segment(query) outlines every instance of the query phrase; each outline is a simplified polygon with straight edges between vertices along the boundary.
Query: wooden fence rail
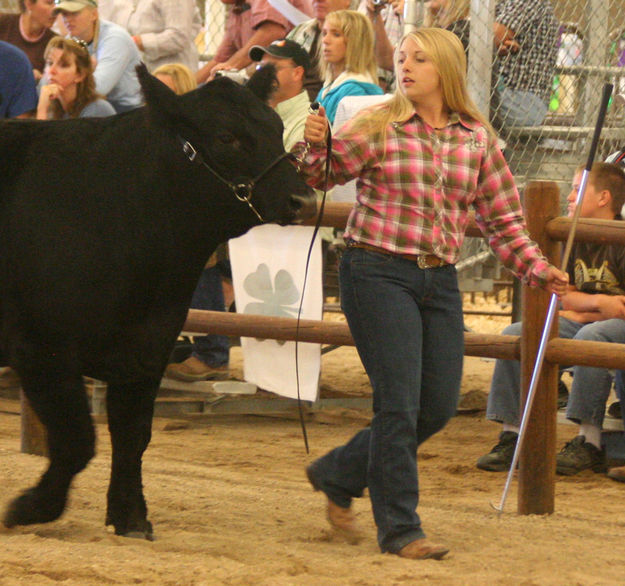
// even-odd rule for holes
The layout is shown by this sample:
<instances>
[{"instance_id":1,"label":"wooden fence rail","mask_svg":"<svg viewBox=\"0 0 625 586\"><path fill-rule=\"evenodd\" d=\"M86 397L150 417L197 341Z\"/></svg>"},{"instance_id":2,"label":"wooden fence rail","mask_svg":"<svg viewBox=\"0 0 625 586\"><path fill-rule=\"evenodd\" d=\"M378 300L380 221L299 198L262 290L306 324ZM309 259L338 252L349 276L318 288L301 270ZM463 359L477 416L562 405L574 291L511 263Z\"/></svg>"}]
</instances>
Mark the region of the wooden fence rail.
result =
<instances>
[{"instance_id":1,"label":"wooden fence rail","mask_svg":"<svg viewBox=\"0 0 625 586\"><path fill-rule=\"evenodd\" d=\"M546 347L544 367L538 384L533 410L520 460L519 474L518 511L523 514L546 514L554 511L557 392L558 364L571 365L577 364L610 368L625 368L625 345L596 342L584 342L557 338L557 324ZM296 319L232 313L190 310L184 327L184 331L277 339L340 345L354 345L347 324L339 322L308 320L300 320L299 326ZM522 372L522 387L527 390L549 302L549 295L542 290L523 287L522 311L524 328L521 336L488 335L476 333L465 333L465 355L521 360ZM559 217L559 190L554 182L531 182L524 193L525 214L530 234L554 264L559 265L559 242L566 240L571 223L570 219ZM582 219L578 225L576 240L583 241L625 244L625 222L589 220ZM322 225L341 229L345 226L351 205L327 202ZM23 415L22 450L30 434L34 432L28 415ZM466 231L467 236L483 237L475 222L471 221Z\"/></svg>"},{"instance_id":2,"label":"wooden fence rail","mask_svg":"<svg viewBox=\"0 0 625 586\"><path fill-rule=\"evenodd\" d=\"M184 329L188 333L207 333L238 337L242 336L325 344L344 346L353 346L354 342L347 324L343 322L322 321L302 319L297 325L297 319L293 318L255 315L191 309L188 314ZM582 365L625 369L625 345L603 342L593 342L554 338L547 344L546 361L567 365ZM521 336L501 335L464 332L465 356L498 358L519 360L521 355Z\"/></svg>"}]
</instances>

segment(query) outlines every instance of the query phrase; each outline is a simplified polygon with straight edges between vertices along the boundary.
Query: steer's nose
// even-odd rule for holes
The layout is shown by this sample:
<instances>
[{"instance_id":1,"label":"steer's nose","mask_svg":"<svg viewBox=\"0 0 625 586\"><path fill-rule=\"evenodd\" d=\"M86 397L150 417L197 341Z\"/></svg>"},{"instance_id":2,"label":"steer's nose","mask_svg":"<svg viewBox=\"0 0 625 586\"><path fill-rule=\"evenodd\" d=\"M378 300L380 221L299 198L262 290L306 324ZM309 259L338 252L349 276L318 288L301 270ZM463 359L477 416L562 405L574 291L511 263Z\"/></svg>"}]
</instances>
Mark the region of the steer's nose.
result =
<instances>
[{"instance_id":1,"label":"steer's nose","mask_svg":"<svg viewBox=\"0 0 625 586\"><path fill-rule=\"evenodd\" d=\"M316 216L317 212L317 199L314 190L307 186L307 191L306 195L292 195L290 199L291 203L291 206L295 213L295 223L300 223L303 221L308 220Z\"/></svg>"}]
</instances>

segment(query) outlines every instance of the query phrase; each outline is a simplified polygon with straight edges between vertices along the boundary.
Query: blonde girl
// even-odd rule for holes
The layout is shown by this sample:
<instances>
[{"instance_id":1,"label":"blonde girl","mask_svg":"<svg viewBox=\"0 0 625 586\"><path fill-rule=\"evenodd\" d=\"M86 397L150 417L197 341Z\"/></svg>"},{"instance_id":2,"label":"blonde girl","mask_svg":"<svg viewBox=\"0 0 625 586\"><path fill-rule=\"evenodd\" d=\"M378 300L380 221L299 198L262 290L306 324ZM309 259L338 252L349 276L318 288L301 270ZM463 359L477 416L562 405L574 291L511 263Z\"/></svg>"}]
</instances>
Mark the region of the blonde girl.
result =
<instances>
[{"instance_id":1,"label":"blonde girl","mask_svg":"<svg viewBox=\"0 0 625 586\"><path fill-rule=\"evenodd\" d=\"M396 91L390 102L370 109L342 127L333 137L329 163L329 187L357 177L357 199L344 232L346 247L340 263L340 295L342 307L373 390L373 417L370 427L358 432L349 442L314 461L306 470L310 483L327 496L327 518L337 533L354 542L361 537L352 508L353 501L369 490L380 550L411 559L442 559L449 548L426 538L417 510L419 495L417 452L423 442L443 428L456 411L463 364L463 313L455 268L471 208L497 256L515 275L561 296L567 289L568 275L549 264L525 230L518 192L491 128L468 97L465 75L466 59L459 37L441 28L422 28L402 38L395 56ZM304 137L307 143L299 143L293 151L300 161L300 171L312 186L319 187L325 179L327 120L322 107L318 115L308 116Z\"/></svg>"},{"instance_id":2,"label":"blonde girl","mask_svg":"<svg viewBox=\"0 0 625 586\"><path fill-rule=\"evenodd\" d=\"M178 95L184 94L197 88L197 83L194 75L188 67L181 63L172 63L162 65L153 71L153 75L158 79L164 83Z\"/></svg>"},{"instance_id":3,"label":"blonde girl","mask_svg":"<svg viewBox=\"0 0 625 586\"><path fill-rule=\"evenodd\" d=\"M333 122L339 102L343 97L351 95L382 95L382 90L376 82L377 70L374 52L374 37L371 22L366 16L358 12L349 10L340 10L329 13L323 23L319 59L321 75L325 82L317 97L317 101L324 106L328 119Z\"/></svg>"}]
</instances>

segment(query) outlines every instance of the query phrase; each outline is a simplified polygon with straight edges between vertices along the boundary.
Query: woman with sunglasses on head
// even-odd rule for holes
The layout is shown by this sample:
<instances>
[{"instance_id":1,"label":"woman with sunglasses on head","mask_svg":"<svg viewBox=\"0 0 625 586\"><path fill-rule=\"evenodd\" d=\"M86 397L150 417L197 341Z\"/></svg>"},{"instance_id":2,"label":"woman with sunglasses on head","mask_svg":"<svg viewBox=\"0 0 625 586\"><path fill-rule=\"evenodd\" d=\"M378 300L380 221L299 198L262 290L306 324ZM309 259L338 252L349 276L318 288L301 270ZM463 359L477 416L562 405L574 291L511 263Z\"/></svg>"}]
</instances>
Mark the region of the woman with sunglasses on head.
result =
<instances>
[{"instance_id":1,"label":"woman with sunglasses on head","mask_svg":"<svg viewBox=\"0 0 625 586\"><path fill-rule=\"evenodd\" d=\"M93 74L93 63L84 42L74 39L55 37L48 44L45 54L45 71L47 84L41 87L36 117L40 120L87 117L101 117L113 115L115 111L111 104L96 92Z\"/></svg>"},{"instance_id":2,"label":"woman with sunglasses on head","mask_svg":"<svg viewBox=\"0 0 625 586\"><path fill-rule=\"evenodd\" d=\"M310 483L327 497L327 518L335 530L353 542L360 538L350 504L368 488L381 550L410 559L441 559L449 549L426 539L417 510L419 491L417 464L418 446L441 429L456 412L462 372L464 345L462 302L455 268L471 208L491 246L506 267L526 282L562 296L567 289L568 275L548 263L527 233L516 186L491 127L469 98L466 83L466 56L458 36L441 28L421 28L403 37L395 54L396 91L389 101L364 111L341 128L333 137L329 165L329 187L357 177L357 199L344 232L347 246L340 264L340 298L353 338L374 390L372 423L346 443L313 462L306 470ZM325 179L327 120L321 107L319 115L310 114L306 122L305 141L294 148L301 172L312 186L320 187Z\"/></svg>"}]
</instances>

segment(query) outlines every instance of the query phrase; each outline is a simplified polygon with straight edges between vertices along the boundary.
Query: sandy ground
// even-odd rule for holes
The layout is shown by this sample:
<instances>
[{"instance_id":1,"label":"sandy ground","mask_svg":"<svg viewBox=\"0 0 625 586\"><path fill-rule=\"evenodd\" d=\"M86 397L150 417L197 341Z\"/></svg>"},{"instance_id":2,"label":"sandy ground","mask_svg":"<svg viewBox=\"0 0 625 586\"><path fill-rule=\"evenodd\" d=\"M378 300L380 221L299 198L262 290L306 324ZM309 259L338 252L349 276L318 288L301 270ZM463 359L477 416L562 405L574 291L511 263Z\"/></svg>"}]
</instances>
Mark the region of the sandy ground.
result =
<instances>
[{"instance_id":1,"label":"sandy ground","mask_svg":"<svg viewBox=\"0 0 625 586\"><path fill-rule=\"evenodd\" d=\"M492 447L499 429L485 420L483 411L456 416L445 429L422 447L419 455L421 498L419 510L429 537L448 545L452 552L442 561L412 561L379 553L368 498L359 499L354 507L366 538L358 545L348 545L331 534L325 521L324 498L309 487L303 471L307 463L348 438L369 420L366 411L328 410L311 416L307 425L311 449L306 455L298 420L283 416L200 416L155 420L153 440L144 458L144 485L156 537L154 542L118 537L103 527L110 449L106 425L98 423L98 455L75 481L68 510L58 522L10 530L0 529L0 585L69 585L114 584L239 585L387 585L396 584L591 585L624 584L625 563L622 547L625 524L623 501L625 486L590 472L570 478L557 477L555 514L546 517L516 515L516 482L512 486L505 513L499 517L489 505L500 500L506 474L481 472L474 467L477 458ZM20 421L16 401L0 400L0 482L5 503L35 481L46 465L45 459L19 452ZM368 393L367 380L353 348L342 348L324 355L322 383L326 389ZM474 399L487 389L493 362L467 357L462 393ZM478 317L466 320L475 330L498 332L507 320ZM576 433L575 426L561 425L558 430L560 444ZM233 350L233 375L241 373L239 348Z\"/></svg>"}]
</instances>

